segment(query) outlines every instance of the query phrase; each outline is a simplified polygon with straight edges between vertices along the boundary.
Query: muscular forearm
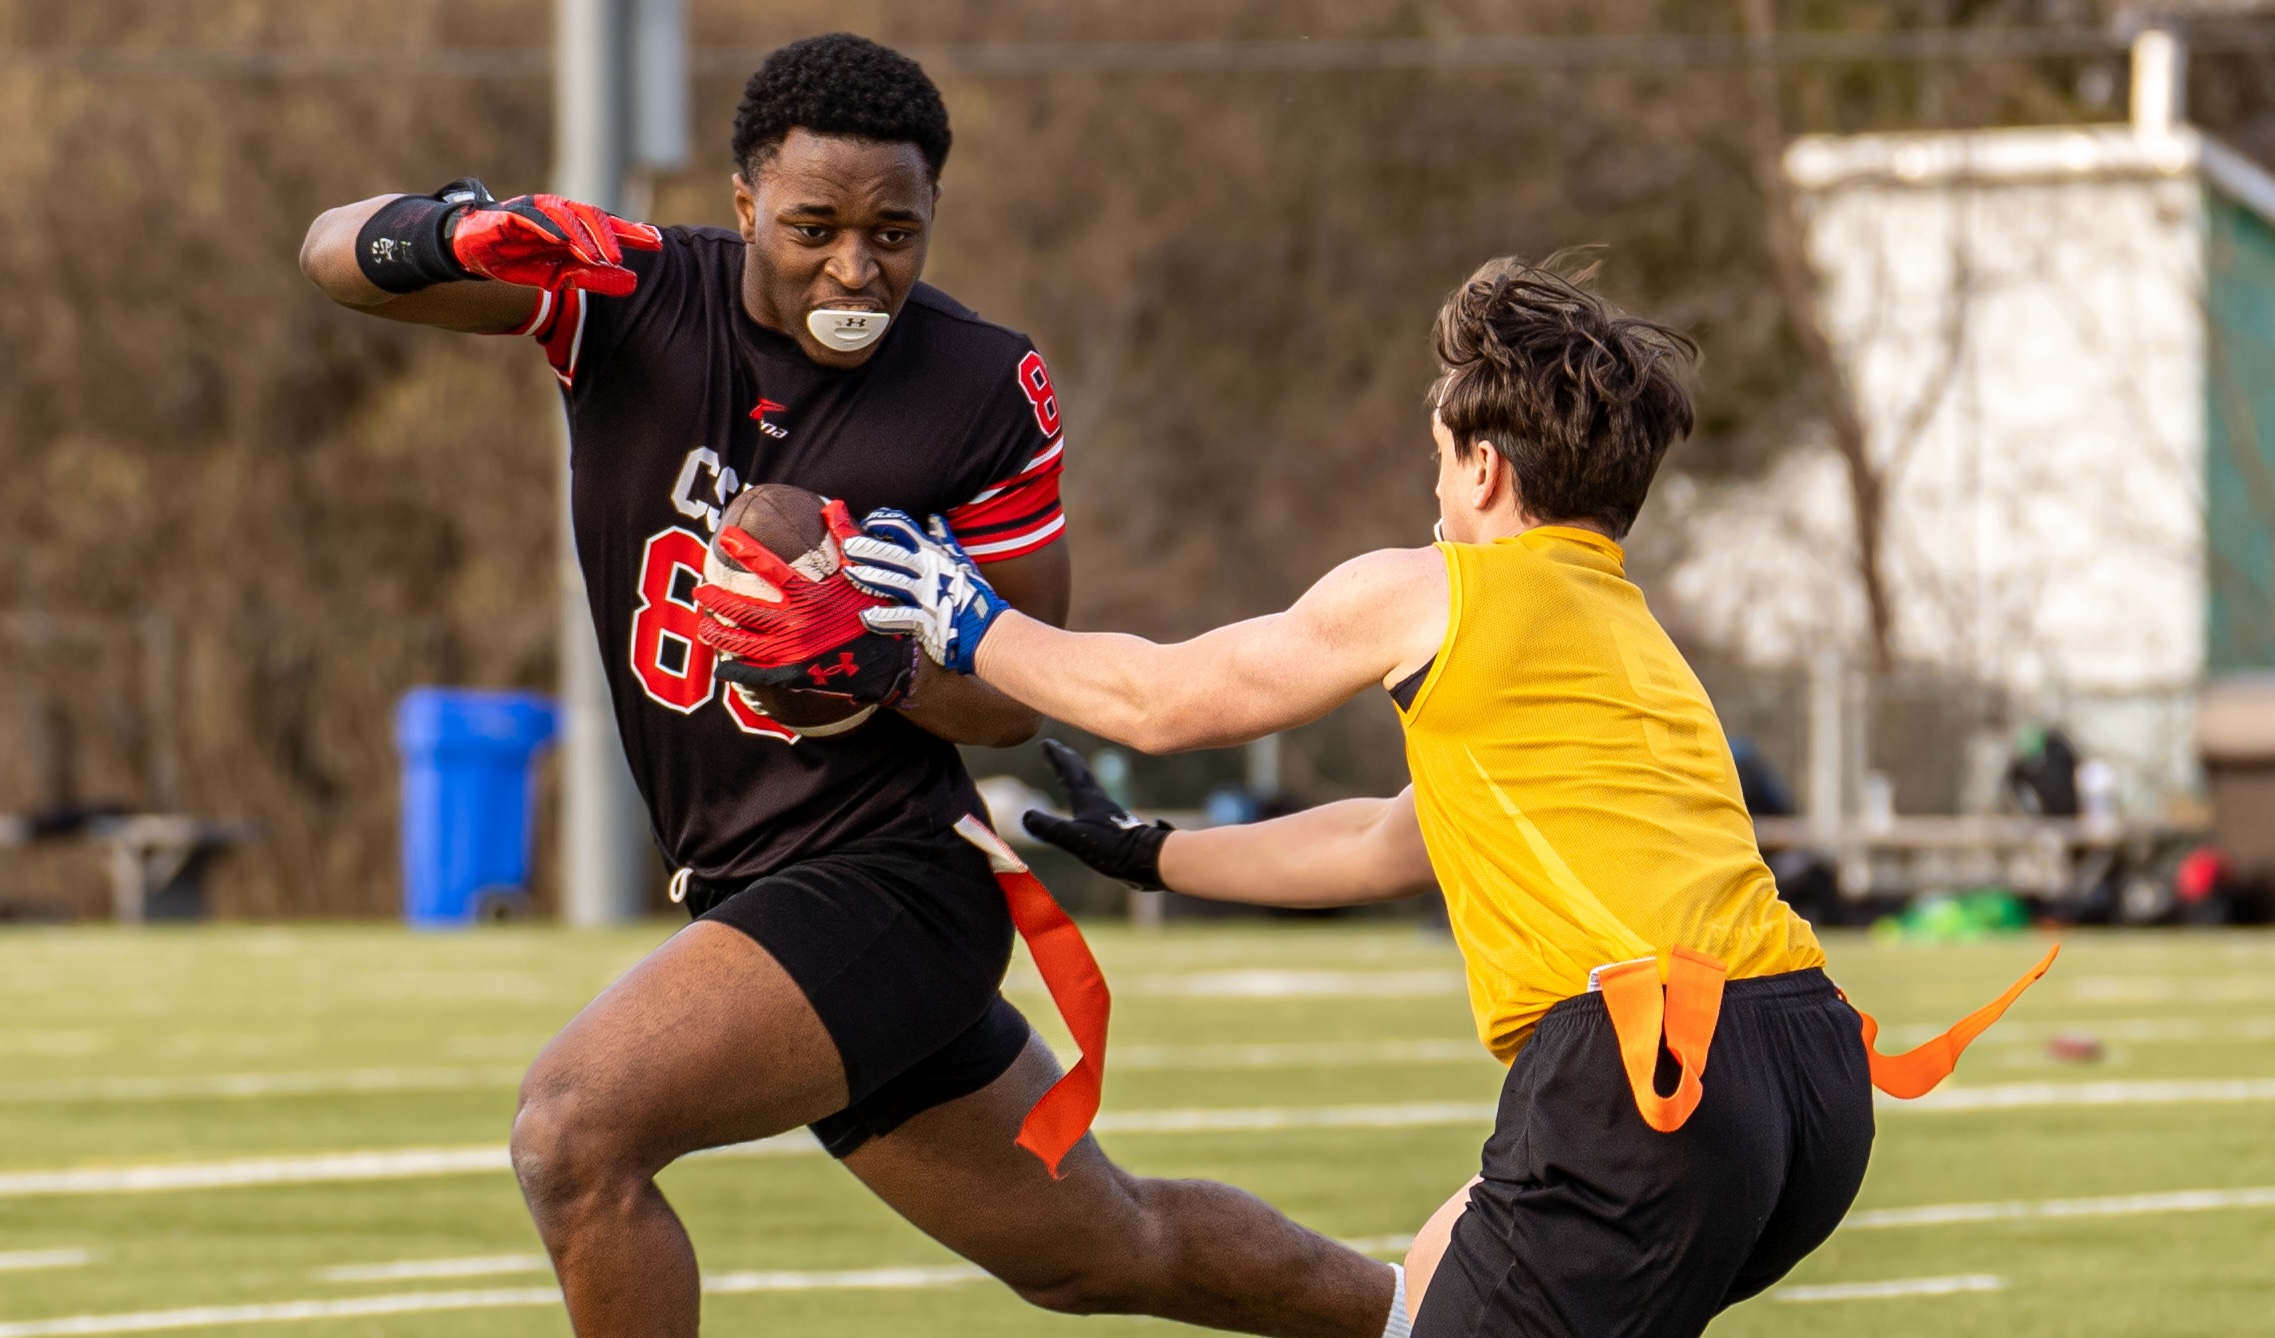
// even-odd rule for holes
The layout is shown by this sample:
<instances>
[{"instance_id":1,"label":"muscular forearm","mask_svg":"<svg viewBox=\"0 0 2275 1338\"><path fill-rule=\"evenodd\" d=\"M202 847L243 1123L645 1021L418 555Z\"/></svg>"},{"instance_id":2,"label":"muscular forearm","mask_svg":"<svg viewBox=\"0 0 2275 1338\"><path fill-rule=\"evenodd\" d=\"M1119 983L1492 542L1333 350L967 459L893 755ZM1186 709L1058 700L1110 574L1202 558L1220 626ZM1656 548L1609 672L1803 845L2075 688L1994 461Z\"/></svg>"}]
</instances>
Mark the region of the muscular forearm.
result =
<instances>
[{"instance_id":1,"label":"muscular forearm","mask_svg":"<svg viewBox=\"0 0 2275 1338\"><path fill-rule=\"evenodd\" d=\"M541 294L534 288L487 281L447 283L409 294L389 293L374 285L357 264L356 246L363 227L379 209L400 196L388 194L327 210L311 224L298 258L304 274L335 302L373 316L471 333L496 333L516 329L528 321Z\"/></svg>"},{"instance_id":2,"label":"muscular forearm","mask_svg":"<svg viewBox=\"0 0 2275 1338\"><path fill-rule=\"evenodd\" d=\"M1186 646L1164 646L1124 633L1069 633L1012 612L997 620L981 646L975 664L979 677L1046 716L1144 752L1157 754L1244 742L1279 727L1265 713L1242 709L1250 703L1237 694L1226 692L1223 674L1212 680L1180 671L1176 663Z\"/></svg>"},{"instance_id":3,"label":"muscular forearm","mask_svg":"<svg viewBox=\"0 0 2275 1338\"><path fill-rule=\"evenodd\" d=\"M922 660L910 699L897 708L911 721L931 733L955 743L1007 748L1030 740L1040 728L1039 714L979 680L946 672L928 660Z\"/></svg>"},{"instance_id":4,"label":"muscular forearm","mask_svg":"<svg viewBox=\"0 0 2275 1338\"><path fill-rule=\"evenodd\" d=\"M1204 898L1262 905L1317 908L1393 900L1427 891L1434 882L1407 795L1394 799L1351 799L1265 822L1171 833L1160 852L1160 880L1172 890Z\"/></svg>"}]
</instances>

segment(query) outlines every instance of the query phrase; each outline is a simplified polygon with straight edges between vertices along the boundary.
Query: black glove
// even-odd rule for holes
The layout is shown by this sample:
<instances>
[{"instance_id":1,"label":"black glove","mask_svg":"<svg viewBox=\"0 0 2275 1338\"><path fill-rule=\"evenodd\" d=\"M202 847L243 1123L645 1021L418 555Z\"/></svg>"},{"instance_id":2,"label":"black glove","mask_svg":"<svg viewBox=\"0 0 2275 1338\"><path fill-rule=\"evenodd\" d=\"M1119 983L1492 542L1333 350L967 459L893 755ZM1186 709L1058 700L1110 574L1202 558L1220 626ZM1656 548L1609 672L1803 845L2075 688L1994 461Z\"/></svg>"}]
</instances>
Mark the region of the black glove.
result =
<instances>
[{"instance_id":1,"label":"black glove","mask_svg":"<svg viewBox=\"0 0 2275 1338\"><path fill-rule=\"evenodd\" d=\"M1034 838L1064 849L1096 871L1142 890L1163 890L1159 869L1160 850L1173 828L1164 821L1146 825L1107 795L1079 754L1055 740L1045 739L1041 746L1068 796L1073 817L1064 819L1039 810L1028 810L1021 821Z\"/></svg>"}]
</instances>

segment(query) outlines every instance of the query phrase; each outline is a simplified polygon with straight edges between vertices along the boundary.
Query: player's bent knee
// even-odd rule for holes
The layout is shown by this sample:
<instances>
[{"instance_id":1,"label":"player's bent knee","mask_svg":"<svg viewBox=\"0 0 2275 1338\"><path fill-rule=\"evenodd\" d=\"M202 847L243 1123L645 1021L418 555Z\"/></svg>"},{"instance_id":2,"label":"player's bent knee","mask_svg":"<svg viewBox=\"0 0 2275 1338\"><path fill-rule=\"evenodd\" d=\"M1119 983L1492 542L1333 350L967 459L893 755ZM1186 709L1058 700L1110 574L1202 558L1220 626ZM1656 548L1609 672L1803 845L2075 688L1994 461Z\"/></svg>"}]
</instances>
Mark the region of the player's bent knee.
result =
<instances>
[{"instance_id":1,"label":"player's bent knee","mask_svg":"<svg viewBox=\"0 0 2275 1338\"><path fill-rule=\"evenodd\" d=\"M602 1117L601 1106L571 1091L525 1090L515 1118L510 1143L511 1162L525 1197L537 1211L565 1210L580 1202L618 1190L634 1188L648 1178L634 1152Z\"/></svg>"}]
</instances>

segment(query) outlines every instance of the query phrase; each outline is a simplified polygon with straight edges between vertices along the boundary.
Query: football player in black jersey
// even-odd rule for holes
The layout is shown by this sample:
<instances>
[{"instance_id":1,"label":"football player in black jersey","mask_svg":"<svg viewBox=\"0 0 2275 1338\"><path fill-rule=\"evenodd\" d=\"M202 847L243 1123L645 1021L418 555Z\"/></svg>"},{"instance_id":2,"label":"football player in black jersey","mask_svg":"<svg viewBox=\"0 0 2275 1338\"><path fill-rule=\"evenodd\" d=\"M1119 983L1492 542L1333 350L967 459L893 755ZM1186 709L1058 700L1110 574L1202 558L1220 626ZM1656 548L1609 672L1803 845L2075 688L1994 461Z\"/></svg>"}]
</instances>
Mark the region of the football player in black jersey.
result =
<instances>
[{"instance_id":1,"label":"football player in black jersey","mask_svg":"<svg viewBox=\"0 0 2275 1338\"><path fill-rule=\"evenodd\" d=\"M525 1082L512 1140L514 1164L580 1335L694 1334L700 1313L692 1245L652 1177L681 1154L808 1126L866 1185L914 1223L1039 1305L1071 1312L1134 1312L1254 1333L1374 1337L1403 1320L1393 1270L1297 1227L1248 1194L1208 1182L1142 1180L1119 1169L1085 1136L1053 1176L1012 1138L1059 1071L1051 1053L999 993L1013 929L987 857L952 830L981 807L954 743L1010 744L1032 736L1037 717L977 681L922 665L891 706L849 733L800 737L720 680L692 593L723 507L746 484L790 482L850 506L946 514L1009 603L1051 624L1064 620L1070 583L1058 494L1062 426L1046 367L1029 342L919 282L950 135L939 93L912 60L845 33L785 46L749 82L734 130L736 231L638 225L551 195L497 201L470 179L428 196L383 196L327 211L311 227L301 265L330 297L368 314L466 332L534 335L560 380L571 423L572 520L622 736L656 832L696 921L602 994L539 1057Z\"/></svg>"}]
</instances>

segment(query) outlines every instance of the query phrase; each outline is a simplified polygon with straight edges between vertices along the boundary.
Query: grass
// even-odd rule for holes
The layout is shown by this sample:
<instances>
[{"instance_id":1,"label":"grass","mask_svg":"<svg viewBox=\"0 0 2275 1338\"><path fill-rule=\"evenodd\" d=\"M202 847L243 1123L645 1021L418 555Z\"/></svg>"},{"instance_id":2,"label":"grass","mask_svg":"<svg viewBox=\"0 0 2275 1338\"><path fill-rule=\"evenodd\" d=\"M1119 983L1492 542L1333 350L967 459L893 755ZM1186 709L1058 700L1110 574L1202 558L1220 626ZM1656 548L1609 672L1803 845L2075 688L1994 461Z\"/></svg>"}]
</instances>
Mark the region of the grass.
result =
<instances>
[{"instance_id":1,"label":"grass","mask_svg":"<svg viewBox=\"0 0 2275 1338\"><path fill-rule=\"evenodd\" d=\"M370 1149L502 1144L518 1068L587 999L669 930L660 924L600 935L532 928L425 937L377 927L11 930L0 934L0 1173ZM1471 1034L1451 946L1401 927L1093 931L1118 996L1109 1110L1492 1101L1500 1072L1488 1059L1439 1045L1427 1062L1385 1063L1363 1043L1461 1040ZM0 1332L43 1317L546 1285L542 1272L441 1280L325 1282L318 1269L395 1261L537 1253L509 1175L485 1173L354 1183L127 1194L0 1196L0 1253L88 1249L86 1265L0 1272ZM1788 1281L1798 1286L1987 1273L1998 1291L1789 1305L1772 1295L1736 1308L1714 1326L1717 1338L1800 1334L2235 1334L2275 1328L2275 1206L2183 1213L1841 1231ZM1958 1084L2275 1077L2275 936L2074 934L2055 973L1967 1057ZM2267 1102L1886 1112L1860 1209L2275 1185L2275 1145ZM1142 1173L1217 1177L1255 1190L1304 1221L1346 1238L1407 1233L1473 1166L1483 1126L1107 1136L1109 1151ZM835 1270L954 1263L821 1156L699 1159L667 1171L666 1187L690 1225L707 1270ZM706 1298L713 1332L977 1335L1163 1332L1153 1320L1072 1320L1029 1310L992 1283L926 1289L794 1291ZM1948 1022L1991 995L2035 957L2033 940L1928 948L1835 941L1835 975L1902 1040ZM565 1335L558 1308L532 1306L201 1329L207 1333L360 1335ZM2101 1036L2109 1048L2099 1065L2056 1065L2042 1043L2060 1027ZM1224 1046L1350 1044L1343 1057L1280 1053L1272 1066L1232 1066ZM1014 972L1014 998L1040 1021L1050 1014L1030 974ZM266 1094L215 1095L216 1080L237 1075Z\"/></svg>"}]
</instances>

